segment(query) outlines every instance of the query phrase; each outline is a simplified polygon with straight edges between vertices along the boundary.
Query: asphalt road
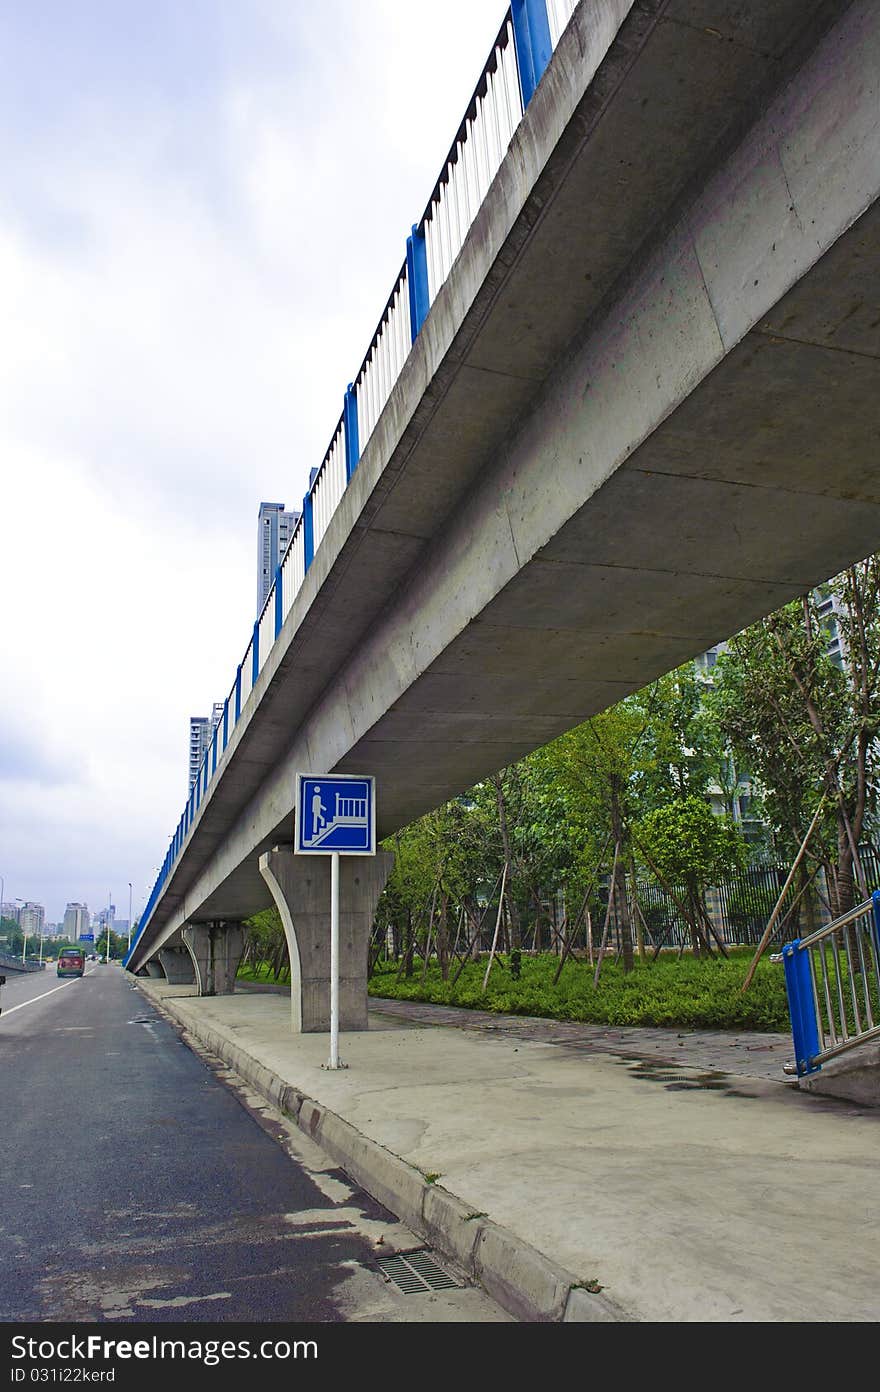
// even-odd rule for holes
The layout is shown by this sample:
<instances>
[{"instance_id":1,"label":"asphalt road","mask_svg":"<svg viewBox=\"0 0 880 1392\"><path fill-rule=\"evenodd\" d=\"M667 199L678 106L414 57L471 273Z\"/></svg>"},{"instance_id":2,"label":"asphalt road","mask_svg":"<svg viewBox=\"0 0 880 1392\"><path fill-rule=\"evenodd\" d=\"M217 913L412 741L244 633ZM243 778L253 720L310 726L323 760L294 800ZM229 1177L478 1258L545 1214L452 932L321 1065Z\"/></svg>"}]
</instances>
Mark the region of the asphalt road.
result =
<instances>
[{"instance_id":1,"label":"asphalt road","mask_svg":"<svg viewBox=\"0 0 880 1392\"><path fill-rule=\"evenodd\" d=\"M0 1072L3 1106L0 1224L0 1318L12 1322L331 1322L509 1321L509 1317L472 1287L405 1295L376 1268L381 1257L422 1245L396 1219L350 1182L319 1149L212 1059L194 1051L138 991L119 966L90 963L84 979L59 980L54 973L10 976L0 992Z\"/></svg>"}]
</instances>

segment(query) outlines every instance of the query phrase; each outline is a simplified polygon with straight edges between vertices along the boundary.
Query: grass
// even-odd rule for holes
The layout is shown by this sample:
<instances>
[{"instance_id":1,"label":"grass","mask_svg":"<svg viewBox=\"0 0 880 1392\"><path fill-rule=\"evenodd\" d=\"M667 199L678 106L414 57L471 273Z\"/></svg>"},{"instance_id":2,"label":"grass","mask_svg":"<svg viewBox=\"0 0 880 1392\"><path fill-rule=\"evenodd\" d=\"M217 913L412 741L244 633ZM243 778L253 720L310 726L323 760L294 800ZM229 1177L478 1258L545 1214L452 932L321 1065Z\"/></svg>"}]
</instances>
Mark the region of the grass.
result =
<instances>
[{"instance_id":1,"label":"grass","mask_svg":"<svg viewBox=\"0 0 880 1392\"><path fill-rule=\"evenodd\" d=\"M369 982L369 994L374 997L432 1002L510 1014L518 1014L616 1026L716 1029L788 1033L790 1025L782 967L763 958L747 993L741 989L754 949L732 950L729 960L661 954L656 962L638 962L628 976L613 960L603 963L598 988L593 987L594 970L586 962L568 960L557 986L552 983L559 959L551 954L522 958L520 979L514 979L503 962L494 961L485 993L482 988L486 960L467 964L454 988L442 980L438 965L431 963L423 981L421 962L417 961L412 977L397 979L398 963L380 963Z\"/></svg>"},{"instance_id":2,"label":"grass","mask_svg":"<svg viewBox=\"0 0 880 1392\"><path fill-rule=\"evenodd\" d=\"M290 979L289 968L284 968L277 977L268 962L263 961L255 965L249 962L240 964L237 974L237 978L246 981L274 984L289 983Z\"/></svg>"}]
</instances>

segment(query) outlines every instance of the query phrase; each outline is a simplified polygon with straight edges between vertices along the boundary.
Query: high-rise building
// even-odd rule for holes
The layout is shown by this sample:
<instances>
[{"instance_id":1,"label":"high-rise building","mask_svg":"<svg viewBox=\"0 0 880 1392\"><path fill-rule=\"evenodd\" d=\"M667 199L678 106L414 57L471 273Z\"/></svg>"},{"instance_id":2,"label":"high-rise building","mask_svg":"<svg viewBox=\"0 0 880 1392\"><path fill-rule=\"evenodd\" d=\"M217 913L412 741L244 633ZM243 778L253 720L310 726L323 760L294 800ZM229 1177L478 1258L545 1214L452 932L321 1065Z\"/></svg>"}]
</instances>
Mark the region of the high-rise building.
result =
<instances>
[{"instance_id":1,"label":"high-rise building","mask_svg":"<svg viewBox=\"0 0 880 1392\"><path fill-rule=\"evenodd\" d=\"M283 503L260 502L258 523L258 574L257 617L261 613L273 584L276 570L281 563L301 515L300 511L286 511Z\"/></svg>"},{"instance_id":2,"label":"high-rise building","mask_svg":"<svg viewBox=\"0 0 880 1392\"><path fill-rule=\"evenodd\" d=\"M223 718L224 702L213 702L211 716L190 716L189 757L189 771L188 790L191 789L197 777L205 755L210 746L214 731Z\"/></svg>"},{"instance_id":3,"label":"high-rise building","mask_svg":"<svg viewBox=\"0 0 880 1392\"><path fill-rule=\"evenodd\" d=\"M78 903L68 903L65 910L63 925L63 935L66 940L75 944L79 939L90 932L90 915L87 905Z\"/></svg>"}]
</instances>

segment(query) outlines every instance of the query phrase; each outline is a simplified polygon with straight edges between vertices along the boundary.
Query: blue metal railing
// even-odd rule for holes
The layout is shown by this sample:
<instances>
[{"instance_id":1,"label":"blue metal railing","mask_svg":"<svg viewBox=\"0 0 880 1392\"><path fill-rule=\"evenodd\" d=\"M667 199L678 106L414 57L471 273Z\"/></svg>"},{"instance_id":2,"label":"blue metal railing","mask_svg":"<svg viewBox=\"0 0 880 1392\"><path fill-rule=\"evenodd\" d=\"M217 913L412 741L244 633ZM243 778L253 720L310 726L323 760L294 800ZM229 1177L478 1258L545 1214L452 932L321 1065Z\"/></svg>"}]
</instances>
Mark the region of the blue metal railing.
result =
<instances>
[{"instance_id":1,"label":"blue metal railing","mask_svg":"<svg viewBox=\"0 0 880 1392\"><path fill-rule=\"evenodd\" d=\"M795 1054L795 1070L800 1077L818 1071L824 1062L869 1041L880 1039L880 890L870 898L818 931L788 944L772 960L783 963Z\"/></svg>"},{"instance_id":2,"label":"blue metal railing","mask_svg":"<svg viewBox=\"0 0 880 1392\"><path fill-rule=\"evenodd\" d=\"M299 520L257 622L196 779L133 938L128 961L183 850L210 783L223 773L223 756L236 725L310 567L324 531L349 482L428 313L466 239L520 119L578 0L512 0L422 217L406 239L406 256L356 377L345 391L342 414L320 468L312 470ZM243 671L247 690L242 693Z\"/></svg>"}]
</instances>

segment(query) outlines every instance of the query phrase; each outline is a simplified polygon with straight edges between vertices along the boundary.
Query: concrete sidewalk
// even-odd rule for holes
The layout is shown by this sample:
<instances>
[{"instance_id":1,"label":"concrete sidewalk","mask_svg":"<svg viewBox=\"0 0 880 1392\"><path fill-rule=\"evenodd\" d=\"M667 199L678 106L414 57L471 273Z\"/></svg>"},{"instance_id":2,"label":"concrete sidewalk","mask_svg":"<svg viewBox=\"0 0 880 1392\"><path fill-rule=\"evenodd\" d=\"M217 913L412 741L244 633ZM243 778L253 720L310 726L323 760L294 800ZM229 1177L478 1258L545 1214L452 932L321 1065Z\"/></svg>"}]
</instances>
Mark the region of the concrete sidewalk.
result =
<instances>
[{"instance_id":1,"label":"concrete sidewalk","mask_svg":"<svg viewBox=\"0 0 880 1392\"><path fill-rule=\"evenodd\" d=\"M190 988L138 976L141 992L299 1124L362 1186L521 1320L740 1321L871 1321L880 1318L877 1176L880 1157L880 1109L803 1093L781 1070L792 1049L789 1036L608 1029L372 1000L370 1031L340 1036L340 1054L347 1068L329 1072L327 1035L291 1033L289 995L254 991L199 999Z\"/></svg>"}]
</instances>

